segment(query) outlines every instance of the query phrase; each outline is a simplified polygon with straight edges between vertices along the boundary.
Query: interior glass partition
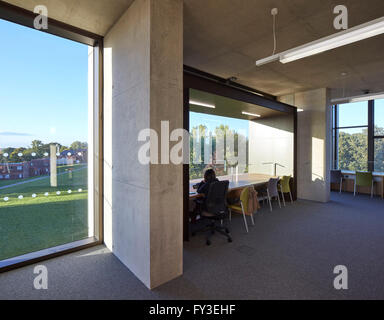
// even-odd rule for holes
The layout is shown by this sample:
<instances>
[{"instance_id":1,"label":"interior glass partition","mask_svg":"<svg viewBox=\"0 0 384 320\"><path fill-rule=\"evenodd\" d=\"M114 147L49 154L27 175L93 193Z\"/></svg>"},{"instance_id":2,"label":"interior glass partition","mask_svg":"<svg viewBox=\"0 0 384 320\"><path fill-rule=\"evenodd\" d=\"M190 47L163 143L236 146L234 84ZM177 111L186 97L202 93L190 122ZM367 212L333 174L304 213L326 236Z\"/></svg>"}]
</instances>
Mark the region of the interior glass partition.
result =
<instances>
[{"instance_id":1,"label":"interior glass partition","mask_svg":"<svg viewBox=\"0 0 384 320\"><path fill-rule=\"evenodd\" d=\"M0 19L0 35L3 45L0 55L0 84L1 88L0 99L2 114L0 118L0 266L6 266L15 262L36 258L43 250L68 244L87 239L94 239L98 238L98 213L95 208L96 201L95 194L98 164L94 155L98 151L96 115L97 111L94 107L95 51L93 47L45 33ZM13 259L22 255L23 259ZM42 256L50 253L45 251Z\"/></svg>"},{"instance_id":2,"label":"interior glass partition","mask_svg":"<svg viewBox=\"0 0 384 320\"><path fill-rule=\"evenodd\" d=\"M248 179L255 180L278 176L293 176L294 172L294 118L292 113L286 113L197 90L190 89L190 112L189 116L190 140L190 158L189 173L191 185L202 180L205 169L214 168L219 179L227 179L234 182Z\"/></svg>"}]
</instances>

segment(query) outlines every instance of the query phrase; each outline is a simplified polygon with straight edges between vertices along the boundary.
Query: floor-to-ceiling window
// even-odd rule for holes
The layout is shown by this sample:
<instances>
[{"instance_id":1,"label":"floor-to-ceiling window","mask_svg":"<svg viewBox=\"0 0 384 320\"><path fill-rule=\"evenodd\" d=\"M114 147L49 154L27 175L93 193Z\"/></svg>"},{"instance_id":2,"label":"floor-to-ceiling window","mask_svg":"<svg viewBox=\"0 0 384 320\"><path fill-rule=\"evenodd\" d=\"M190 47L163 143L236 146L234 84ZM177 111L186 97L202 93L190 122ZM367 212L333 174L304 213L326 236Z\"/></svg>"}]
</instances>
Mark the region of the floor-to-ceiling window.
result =
<instances>
[{"instance_id":1,"label":"floor-to-ceiling window","mask_svg":"<svg viewBox=\"0 0 384 320\"><path fill-rule=\"evenodd\" d=\"M98 236L95 224L95 170L98 166L94 162L95 140L93 92L94 86L94 64L93 47L2 20L0 20L0 37L2 41L2 48L0 52L0 198L0 261L8 261L12 258Z\"/></svg>"},{"instance_id":2,"label":"floor-to-ceiling window","mask_svg":"<svg viewBox=\"0 0 384 320\"><path fill-rule=\"evenodd\" d=\"M384 172L384 166L383 162L384 154L384 100L378 100L374 101L364 101L342 104L333 106L333 168L349 171L369 171Z\"/></svg>"}]
</instances>

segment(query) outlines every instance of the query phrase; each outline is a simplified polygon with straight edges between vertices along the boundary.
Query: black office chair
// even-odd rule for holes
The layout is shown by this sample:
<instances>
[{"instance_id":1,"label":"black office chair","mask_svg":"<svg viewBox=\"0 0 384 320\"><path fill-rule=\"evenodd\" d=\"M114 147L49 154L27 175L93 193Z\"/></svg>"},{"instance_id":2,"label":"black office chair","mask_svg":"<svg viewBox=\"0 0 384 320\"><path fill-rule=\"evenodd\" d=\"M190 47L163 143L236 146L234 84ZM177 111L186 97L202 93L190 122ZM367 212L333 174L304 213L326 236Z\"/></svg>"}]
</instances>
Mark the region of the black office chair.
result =
<instances>
[{"instance_id":1,"label":"black office chair","mask_svg":"<svg viewBox=\"0 0 384 320\"><path fill-rule=\"evenodd\" d=\"M220 226L216 224L219 221L223 221L228 218L229 213L226 200L229 185L229 181L218 181L210 184L208 193L203 206L200 214L201 218L206 219L211 221L206 228L197 232L208 232L206 242L207 245L211 245L211 236L217 232L223 235L227 238L228 242L232 242L232 238L230 232L228 228L221 225ZM196 235L195 231L192 235Z\"/></svg>"}]
</instances>

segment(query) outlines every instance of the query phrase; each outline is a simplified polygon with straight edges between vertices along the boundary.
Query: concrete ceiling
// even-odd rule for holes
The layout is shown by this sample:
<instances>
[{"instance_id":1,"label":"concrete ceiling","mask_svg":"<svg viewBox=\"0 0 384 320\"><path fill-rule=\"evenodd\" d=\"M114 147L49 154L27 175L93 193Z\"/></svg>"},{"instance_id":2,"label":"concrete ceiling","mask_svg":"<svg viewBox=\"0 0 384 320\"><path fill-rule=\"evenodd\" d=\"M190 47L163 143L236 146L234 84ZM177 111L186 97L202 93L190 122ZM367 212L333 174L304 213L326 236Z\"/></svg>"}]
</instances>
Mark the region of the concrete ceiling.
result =
<instances>
[{"instance_id":1,"label":"concrete ceiling","mask_svg":"<svg viewBox=\"0 0 384 320\"><path fill-rule=\"evenodd\" d=\"M333 26L333 8L341 2L334 0L184 0L185 5L184 16L184 64L227 78L235 75L240 83L277 96L322 87L332 88L332 96L336 97L362 94L362 90L384 91L384 35L284 65L276 62L260 67L255 67L255 60L271 55L273 47L271 8L276 7L280 10L277 20L277 53L335 33ZM46 5L52 18L104 36L134 0L6 0L6 2L31 10L37 5ZM350 27L384 16L384 0L342 0L349 10L349 23Z\"/></svg>"},{"instance_id":2,"label":"concrete ceiling","mask_svg":"<svg viewBox=\"0 0 384 320\"><path fill-rule=\"evenodd\" d=\"M104 36L108 31L132 3L135 0L3 0L3 1L22 8L33 11L36 5L45 5L48 9L48 13L51 18L65 23L91 32L100 35Z\"/></svg>"},{"instance_id":3,"label":"concrete ceiling","mask_svg":"<svg viewBox=\"0 0 384 320\"><path fill-rule=\"evenodd\" d=\"M338 32L333 28L333 9L341 1L325 0L320 1L310 0L220 0L218 5L218 0L185 0L185 27L184 32L185 64L225 78L237 76L238 82L277 96L299 91L323 87L331 88L333 97L348 95L361 94L363 90L384 91L384 35L379 36L321 54L284 65L276 62L260 67L255 66L255 60L271 55L273 50L272 22L271 9L277 7L279 11L277 22L277 53ZM350 27L384 16L384 0L345 0L341 2L349 9L349 23Z\"/></svg>"}]
</instances>

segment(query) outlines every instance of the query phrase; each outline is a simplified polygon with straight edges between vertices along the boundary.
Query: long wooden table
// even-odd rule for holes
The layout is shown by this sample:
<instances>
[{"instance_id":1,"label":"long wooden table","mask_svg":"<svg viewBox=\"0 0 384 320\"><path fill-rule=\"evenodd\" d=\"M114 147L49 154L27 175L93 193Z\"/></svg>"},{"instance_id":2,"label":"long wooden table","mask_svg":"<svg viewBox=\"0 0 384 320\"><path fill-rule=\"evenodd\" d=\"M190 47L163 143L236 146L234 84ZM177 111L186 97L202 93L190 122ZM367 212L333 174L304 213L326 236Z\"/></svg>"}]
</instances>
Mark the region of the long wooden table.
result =
<instances>
[{"instance_id":1,"label":"long wooden table","mask_svg":"<svg viewBox=\"0 0 384 320\"><path fill-rule=\"evenodd\" d=\"M239 175L236 180L235 176L231 176L217 177L221 181L227 180L231 183L229 183L228 197L239 197L242 190L246 187L250 186L254 186L256 189L264 187L272 176L267 175L255 174L247 174L245 175ZM184 241L188 241L190 232L189 227L190 223L189 218L189 210L184 212ZM192 186L202 181L199 179L190 181L190 192L189 196L190 204L191 207L191 202L201 196L195 192Z\"/></svg>"},{"instance_id":2,"label":"long wooden table","mask_svg":"<svg viewBox=\"0 0 384 320\"><path fill-rule=\"evenodd\" d=\"M354 171L342 171L343 177L343 182L342 191L345 192L349 192L353 193L354 191L354 182L356 174ZM374 195L380 196L380 197L384 199L384 173L375 173L374 171L373 175L374 183ZM370 187L358 187L358 193L366 194L370 194L371 192ZM339 184L331 184L331 190L337 191L341 190Z\"/></svg>"}]
</instances>

